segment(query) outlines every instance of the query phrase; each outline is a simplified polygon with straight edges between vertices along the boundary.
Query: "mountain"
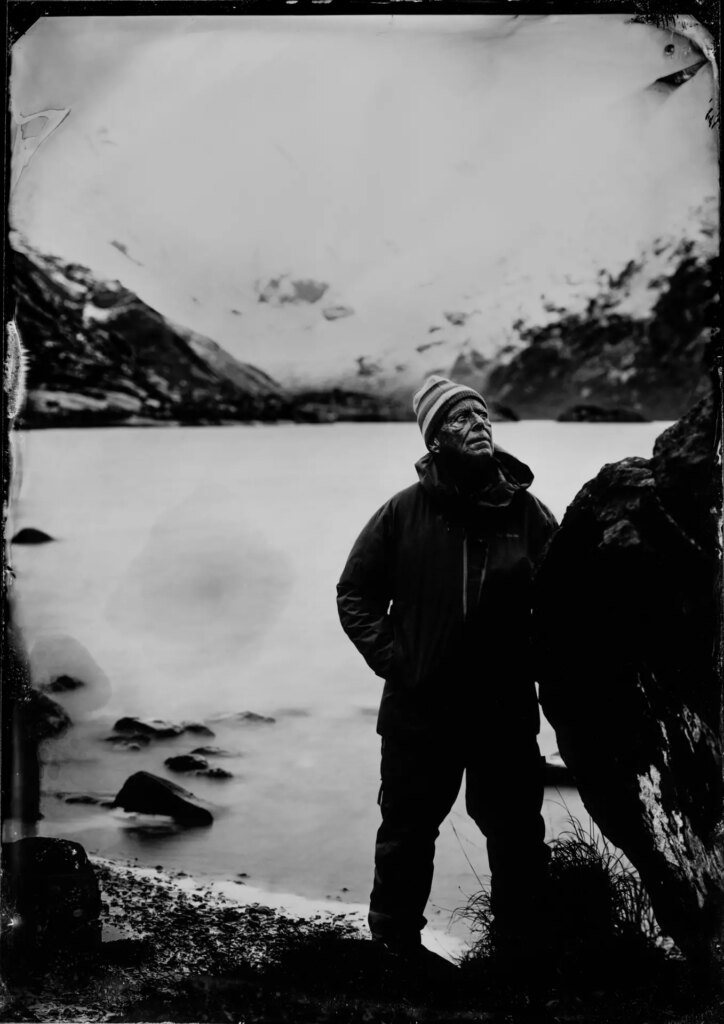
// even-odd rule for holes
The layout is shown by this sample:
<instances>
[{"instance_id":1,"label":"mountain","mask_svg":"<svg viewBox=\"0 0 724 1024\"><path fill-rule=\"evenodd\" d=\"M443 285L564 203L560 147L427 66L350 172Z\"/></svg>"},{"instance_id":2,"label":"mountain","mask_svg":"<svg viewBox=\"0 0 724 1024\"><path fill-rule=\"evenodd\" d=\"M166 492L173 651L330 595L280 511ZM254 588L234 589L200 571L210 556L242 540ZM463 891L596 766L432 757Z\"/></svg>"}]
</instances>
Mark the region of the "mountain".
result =
<instances>
[{"instance_id":1,"label":"mountain","mask_svg":"<svg viewBox=\"0 0 724 1024\"><path fill-rule=\"evenodd\" d=\"M29 360L29 396L21 420L25 426L169 422L206 423L287 418L309 422L411 419L411 395L426 373L439 372L485 393L494 418L675 418L691 405L710 377L719 311L719 263L702 241L663 242L615 276L601 272L598 293L572 309L547 303L547 323L514 322L512 344L491 354L480 350L470 337L474 311L446 311L424 341L392 365L359 356L354 373L283 387L262 369L238 360L215 341L164 316L116 281L98 281L87 268L37 253L14 237L13 281L17 302L16 322ZM284 302L272 301L281 316L284 303L299 299L293 287ZM642 290L653 304L647 316L640 313Z\"/></svg>"},{"instance_id":2,"label":"mountain","mask_svg":"<svg viewBox=\"0 0 724 1024\"><path fill-rule=\"evenodd\" d=\"M652 279L652 260L630 261L617 278L603 274L600 291L577 310L552 307L553 318L545 325L515 324L523 346L506 364L492 367L486 382L487 389L501 400L511 404L521 415L536 418L604 418L606 409L622 418L677 419L708 391L718 343L720 264L717 256L687 240L658 247L657 256L668 255L666 272ZM643 284L654 297L651 311L645 316L631 314L626 305L632 291Z\"/></svg>"},{"instance_id":3,"label":"mountain","mask_svg":"<svg viewBox=\"0 0 724 1024\"><path fill-rule=\"evenodd\" d=\"M334 414L410 416L409 398L428 373L441 372L469 381L522 416L556 416L577 405L615 405L638 415L676 418L698 382L714 298L719 150L709 117L717 77L705 44L679 25L663 29L619 15L189 17L94 19L80 33L75 21L45 18L13 46L12 106L13 160L12 226L38 251L91 268L98 279L116 280L166 320L213 341L234 359L270 375L288 394L303 395L311 419L331 402ZM208 372L226 358L188 345Z\"/></svg>"},{"instance_id":4,"label":"mountain","mask_svg":"<svg viewBox=\"0 0 724 1024\"><path fill-rule=\"evenodd\" d=\"M167 318L117 281L99 281L87 267L38 253L14 234L11 277L16 301L16 323L28 362L27 397L18 425L26 427L87 426L180 422L190 424L289 419L301 422L358 421L412 418L409 402L398 403L383 395L374 395L352 388L334 387L320 391L284 388L263 370L238 360L212 339Z\"/></svg>"},{"instance_id":5,"label":"mountain","mask_svg":"<svg viewBox=\"0 0 724 1024\"><path fill-rule=\"evenodd\" d=\"M88 425L174 421L205 422L275 418L289 410L289 396L272 378L250 365L237 361L209 339L172 323L116 281L98 281L86 267L39 254L28 247L12 250L12 279L16 300L16 322L28 360L28 399L22 415L23 426Z\"/></svg>"},{"instance_id":6,"label":"mountain","mask_svg":"<svg viewBox=\"0 0 724 1024\"><path fill-rule=\"evenodd\" d=\"M280 387L274 379L258 368L240 362L214 341L180 324L166 321L173 331L186 342L190 349L221 378L237 386L242 391L258 397L262 397L280 393Z\"/></svg>"}]
</instances>

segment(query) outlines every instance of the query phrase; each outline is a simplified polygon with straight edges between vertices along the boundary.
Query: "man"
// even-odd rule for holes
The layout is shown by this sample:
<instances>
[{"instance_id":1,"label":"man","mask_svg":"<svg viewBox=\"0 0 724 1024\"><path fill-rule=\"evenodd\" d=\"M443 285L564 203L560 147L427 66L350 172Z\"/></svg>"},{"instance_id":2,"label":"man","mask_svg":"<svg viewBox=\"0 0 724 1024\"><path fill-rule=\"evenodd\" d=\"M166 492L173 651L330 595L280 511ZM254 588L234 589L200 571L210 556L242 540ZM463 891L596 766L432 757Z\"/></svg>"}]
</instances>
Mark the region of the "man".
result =
<instances>
[{"instance_id":1,"label":"man","mask_svg":"<svg viewBox=\"0 0 724 1024\"><path fill-rule=\"evenodd\" d=\"M491 875L491 898L497 936L524 943L535 931L534 919L546 880L548 851L544 841L542 764L538 747L539 713L528 651L532 570L556 526L552 513L527 490L533 478L530 468L494 445L487 406L479 392L441 377L431 376L414 397L413 406L428 452L416 465L419 481L394 496L376 512L355 542L338 585L338 609L343 628L374 672L385 680L378 720L382 744L380 804L382 821L377 837L374 881L368 918L372 935L394 953L416 956L432 881L435 840L466 776L466 809L486 837Z\"/></svg>"}]
</instances>

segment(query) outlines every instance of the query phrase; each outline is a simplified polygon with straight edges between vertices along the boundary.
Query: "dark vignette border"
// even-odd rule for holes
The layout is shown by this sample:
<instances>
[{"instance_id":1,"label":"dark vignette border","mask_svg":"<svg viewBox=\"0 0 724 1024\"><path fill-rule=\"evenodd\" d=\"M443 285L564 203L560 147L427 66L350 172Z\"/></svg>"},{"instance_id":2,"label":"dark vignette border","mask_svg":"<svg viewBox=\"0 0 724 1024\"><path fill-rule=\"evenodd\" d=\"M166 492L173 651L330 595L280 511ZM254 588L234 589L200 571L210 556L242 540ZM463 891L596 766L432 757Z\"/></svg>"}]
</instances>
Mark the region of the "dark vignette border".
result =
<instances>
[{"instance_id":1,"label":"dark vignette border","mask_svg":"<svg viewBox=\"0 0 724 1024\"><path fill-rule=\"evenodd\" d=\"M713 34L719 55L721 51L720 5L716 0L285 0L109 0L8 0L5 12L4 82L6 98L4 128L2 225L3 321L2 363L4 371L7 345L6 325L13 316L13 298L9 273L10 257L8 214L11 151L10 146L9 82L12 45L41 17L135 16L224 15L243 15L330 16L352 14L576 14L628 14L664 28L674 15L690 14ZM8 742L11 697L7 690L15 690L8 640L7 561L6 521L3 513L0 534L3 570L0 651L0 680L2 700L0 746ZM10 443L12 424L7 393L4 387L0 397L0 439L2 446L2 497L4 510L9 499L12 469ZM714 656L724 687L724 582L720 548L717 587L720 611L718 636L714 638ZM724 407L724 353L720 344L715 359L715 375L720 401L718 424L718 444L722 444L722 411ZM3 778L0 787L0 815L8 781ZM724 738L724 702L723 698L720 735ZM724 517L719 509L719 524L724 528Z\"/></svg>"}]
</instances>

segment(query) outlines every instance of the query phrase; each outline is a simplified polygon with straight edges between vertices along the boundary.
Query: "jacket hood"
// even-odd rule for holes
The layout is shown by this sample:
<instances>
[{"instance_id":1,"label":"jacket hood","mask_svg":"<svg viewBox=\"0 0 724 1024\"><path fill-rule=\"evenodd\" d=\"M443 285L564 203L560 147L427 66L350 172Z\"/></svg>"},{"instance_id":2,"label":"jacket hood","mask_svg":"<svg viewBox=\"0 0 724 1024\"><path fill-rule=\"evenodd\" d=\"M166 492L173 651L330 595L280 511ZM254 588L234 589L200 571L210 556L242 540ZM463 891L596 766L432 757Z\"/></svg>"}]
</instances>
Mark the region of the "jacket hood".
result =
<instances>
[{"instance_id":1,"label":"jacket hood","mask_svg":"<svg viewBox=\"0 0 724 1024\"><path fill-rule=\"evenodd\" d=\"M498 471L497 478L482 486L479 490L469 493L457 486L454 478L439 463L431 452L426 453L415 465L421 485L438 503L447 506L466 506L470 508L498 508L508 506L516 493L529 488L534 478L530 467L503 449L494 446L493 455Z\"/></svg>"}]
</instances>

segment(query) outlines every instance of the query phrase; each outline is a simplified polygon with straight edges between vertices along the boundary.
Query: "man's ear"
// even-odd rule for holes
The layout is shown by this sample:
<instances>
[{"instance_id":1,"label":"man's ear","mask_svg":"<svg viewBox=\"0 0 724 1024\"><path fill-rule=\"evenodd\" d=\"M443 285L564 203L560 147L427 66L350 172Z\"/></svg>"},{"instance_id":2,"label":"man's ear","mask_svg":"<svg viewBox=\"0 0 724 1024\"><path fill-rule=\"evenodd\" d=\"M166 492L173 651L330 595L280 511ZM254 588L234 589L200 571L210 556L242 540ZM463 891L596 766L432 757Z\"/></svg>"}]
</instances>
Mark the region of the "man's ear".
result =
<instances>
[{"instance_id":1,"label":"man's ear","mask_svg":"<svg viewBox=\"0 0 724 1024\"><path fill-rule=\"evenodd\" d=\"M439 452L440 448L439 439L435 438L428 443L427 447L430 452L434 454Z\"/></svg>"}]
</instances>

